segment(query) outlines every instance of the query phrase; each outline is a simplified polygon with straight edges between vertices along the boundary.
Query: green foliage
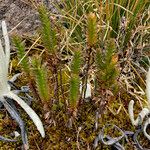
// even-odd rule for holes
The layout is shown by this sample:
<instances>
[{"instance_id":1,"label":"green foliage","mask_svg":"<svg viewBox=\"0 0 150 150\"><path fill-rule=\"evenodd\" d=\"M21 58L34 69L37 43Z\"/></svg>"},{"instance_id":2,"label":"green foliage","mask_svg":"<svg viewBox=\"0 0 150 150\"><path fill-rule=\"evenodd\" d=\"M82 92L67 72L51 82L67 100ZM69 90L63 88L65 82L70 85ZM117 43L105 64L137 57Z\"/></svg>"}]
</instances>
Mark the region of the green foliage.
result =
<instances>
[{"instance_id":1,"label":"green foliage","mask_svg":"<svg viewBox=\"0 0 150 150\"><path fill-rule=\"evenodd\" d=\"M48 111L53 114L54 119L57 125L48 127L48 133L55 133L48 135L53 144L52 146L54 149L59 148L60 144L65 149L70 146L77 148L77 141L71 141L69 146L63 142L62 133L66 135L66 137L71 137L71 139L76 139L76 132L76 127L83 125L79 137L80 135L79 145L81 150L87 147L87 140L89 145L93 145L94 136L93 134L97 135L97 132L93 132L93 126L95 122L95 111L100 110L101 114L100 122L97 127L101 128L101 122L105 123L107 119L108 122L116 124L121 122L120 127L126 126L126 114L122 108L128 104L128 100L132 97L129 94L124 91L119 91L119 100L114 91L117 85L117 79L120 68L119 66L120 60L117 59L117 54L121 54L119 58L125 55L126 50L130 52L131 48L133 53L141 51L141 46L144 53L143 45L149 45L148 40L149 34L148 29L148 0L131 0L127 1L109 0L102 1L96 0L62 0L63 9L59 9L59 14L50 14L54 19L52 23L50 21L48 12L44 6L40 6L38 9L42 26L41 28L42 46L51 54L57 54L55 55L49 55L40 49L41 40L37 45L38 49L36 53L43 52L40 56L43 62L41 63L39 59L34 59L32 63L34 71L33 71L38 91L38 93L43 101L47 101L58 98L60 103L52 103L52 109ZM70 131L69 133L67 128L63 128L64 122L68 125L68 116L66 112L69 107L73 111L77 109L79 113L73 121L75 132ZM86 86L87 81L91 84L92 90L92 95L90 103L81 100L82 104L77 106L80 96L86 92ZM99 100L104 100L108 101L107 108L111 108L110 110L117 112L114 120L114 115L107 109L103 115L103 110L105 109ZM81 95L80 93L80 83L81 79L79 76L80 70L82 70L83 76L82 80L83 88ZM70 58L73 53L73 58L70 67L71 72L69 73L68 64L70 64ZM46 149L50 146L46 139L44 147ZM75 48L81 46L82 51L76 51ZM144 63L148 62L148 57L144 57ZM121 58L121 63L127 60ZM131 130L131 125L125 128ZM39 104L39 111L43 108ZM57 47L60 51L56 51ZM119 102L121 98L123 102ZM84 125L88 125L85 129ZM57 25L57 30L54 29ZM110 96L112 91L113 96ZM83 109L84 106L88 109ZM133 61L132 56L131 57L131 61ZM42 65L46 63L47 66ZM57 106L63 104L61 107ZM35 149L33 142L33 149ZM58 20L57 17L61 17ZM83 57L83 63L81 57ZM90 109L90 113L86 113L89 111ZM100 147L102 150L104 147ZM56 92L58 93L56 97ZM125 92L124 95L121 94Z\"/></svg>"},{"instance_id":2,"label":"green foliage","mask_svg":"<svg viewBox=\"0 0 150 150\"><path fill-rule=\"evenodd\" d=\"M46 67L43 65L41 65L41 61L37 58L34 58L32 61L34 76L35 76L36 84L38 92L38 93L40 97L43 102L45 101L49 101L50 100L50 96L49 87L47 73Z\"/></svg>"},{"instance_id":3,"label":"green foliage","mask_svg":"<svg viewBox=\"0 0 150 150\"><path fill-rule=\"evenodd\" d=\"M45 47L48 51L48 52L52 53L52 54L56 52L56 43L57 45L56 33L54 27L53 28L49 18L48 11L47 11L45 6L39 6L38 10L41 23L42 27L41 28L42 41Z\"/></svg>"},{"instance_id":4,"label":"green foliage","mask_svg":"<svg viewBox=\"0 0 150 150\"><path fill-rule=\"evenodd\" d=\"M74 74L79 74L81 65L81 53L78 49L78 51L75 51L74 54L73 59L71 65L71 72Z\"/></svg>"},{"instance_id":5,"label":"green foliage","mask_svg":"<svg viewBox=\"0 0 150 150\"><path fill-rule=\"evenodd\" d=\"M96 53L96 64L99 71L100 69L104 70L105 66L105 62L103 62L103 56L101 50L102 49L98 49Z\"/></svg>"},{"instance_id":6,"label":"green foliage","mask_svg":"<svg viewBox=\"0 0 150 150\"><path fill-rule=\"evenodd\" d=\"M24 44L18 36L14 36L16 37L13 37L13 41L18 51L17 50L18 57L21 63L21 65L24 71L29 74L30 70L30 68L27 57L25 55L25 45Z\"/></svg>"},{"instance_id":7,"label":"green foliage","mask_svg":"<svg viewBox=\"0 0 150 150\"><path fill-rule=\"evenodd\" d=\"M110 39L108 42L107 44L106 42L106 54L105 58L106 62L106 65L111 63L112 61L112 56L116 51L115 43L114 39Z\"/></svg>"},{"instance_id":8,"label":"green foliage","mask_svg":"<svg viewBox=\"0 0 150 150\"><path fill-rule=\"evenodd\" d=\"M71 108L75 108L77 105L79 99L79 95L80 81L79 75L80 71L81 63L81 52L79 51L75 51L74 54L73 59L71 65L71 71L70 86L70 106Z\"/></svg>"},{"instance_id":9,"label":"green foliage","mask_svg":"<svg viewBox=\"0 0 150 150\"><path fill-rule=\"evenodd\" d=\"M70 107L72 108L76 108L77 103L79 98L79 93L80 79L78 75L73 75L70 80Z\"/></svg>"},{"instance_id":10,"label":"green foliage","mask_svg":"<svg viewBox=\"0 0 150 150\"><path fill-rule=\"evenodd\" d=\"M117 76L117 72L118 74L116 67L116 60L113 60L113 55L115 51L116 50L114 41L112 40L111 40L105 45L107 45L105 50L106 50L105 54L103 53L101 52L103 51L97 50L96 54L95 58L96 56L96 62L98 73L97 78L98 76L98 81L99 81L101 85L99 86L104 86L106 89L106 87L109 88L113 85L114 82L115 84L115 80Z\"/></svg>"},{"instance_id":11,"label":"green foliage","mask_svg":"<svg viewBox=\"0 0 150 150\"><path fill-rule=\"evenodd\" d=\"M90 13L87 17L87 41L89 46L93 46L96 42L97 44L97 21L96 23L97 20L96 15L94 13Z\"/></svg>"}]
</instances>

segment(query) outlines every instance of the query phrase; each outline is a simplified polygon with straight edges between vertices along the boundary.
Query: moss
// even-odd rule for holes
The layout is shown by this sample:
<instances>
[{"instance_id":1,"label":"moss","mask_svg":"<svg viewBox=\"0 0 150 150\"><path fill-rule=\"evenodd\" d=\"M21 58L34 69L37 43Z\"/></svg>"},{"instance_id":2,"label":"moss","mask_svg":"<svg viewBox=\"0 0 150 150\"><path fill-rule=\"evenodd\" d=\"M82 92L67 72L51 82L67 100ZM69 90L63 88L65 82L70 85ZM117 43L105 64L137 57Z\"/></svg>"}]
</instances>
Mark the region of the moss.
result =
<instances>
[{"instance_id":1,"label":"moss","mask_svg":"<svg viewBox=\"0 0 150 150\"><path fill-rule=\"evenodd\" d=\"M121 41L121 37L116 37L119 39L113 39L114 43L110 38L110 33L116 31L115 36L121 36L119 32L119 22L122 17L119 10L123 11L127 18L127 23L125 20L124 24L128 23L128 19L131 25L131 18L126 13L130 13L119 6L124 6L124 2L120 1L118 6L116 5L109 5L108 2L99 4L94 1L83 0L83 1L78 0L75 2L68 0L64 5L64 10L59 12L64 13L59 21L52 15L50 18L51 22L49 22L49 18L45 10L41 10L46 24L43 29L45 36L42 40L37 37L24 37L25 50L30 49L29 54L31 61L34 55L40 56L42 64L46 64L46 66L48 77L47 83L50 87L50 103L50 107L45 111L43 105L40 100L37 90L31 89L33 93L31 93L34 97L31 107L38 113L45 127L46 136L43 140L38 132L30 118L17 106L17 108L20 112L25 123L28 133L29 144L31 150L39 149L43 150L60 149L64 150L77 149L93 149L93 142L95 138L99 133L104 125L108 124L114 124L124 130L135 131L135 128L131 124L128 114L128 105L130 100L136 98L130 95L129 92L120 87L120 83L118 81L118 74L126 76L123 65L127 65L126 58L130 52L131 47L127 45L123 45L124 41ZM69 93L69 82L71 75L71 70L78 75L79 74L83 74L76 79L80 80L86 73L86 65L89 65L87 72L88 79L94 81L97 75L99 79L97 82L98 86L95 93L95 83L92 81L92 97L87 103L82 99L79 92L73 96L74 100L77 96L80 100L76 106L76 115L72 117L68 109ZM9 118L5 110L0 117L0 133L4 136L8 136L13 130L18 130L17 126L13 120ZM83 66L78 62L70 68L70 60L77 47L81 47L83 57ZM8 143L0 142L0 150L8 149L13 150L21 149L22 142L20 138L17 143ZM16 82L17 87L28 84L29 80L31 81L34 87L35 80L33 75L27 76L23 73ZM14 54L11 63L11 76L16 73L22 70L18 64L18 60ZM87 19L86 14L90 14L90 19L94 21L89 24L89 28L88 32L91 32L90 36L85 30ZM145 87L141 79L135 75L133 86L137 83L144 89ZM132 140L128 142L122 141L125 145L126 150L135 148ZM114 132L109 128L106 128L105 132L110 134L112 137L121 135L118 131ZM141 38L140 34L136 33L140 39L135 38L139 43L138 47L145 45L142 41L143 37ZM96 112L99 112L100 115L98 119L98 130L95 129L95 124ZM111 148L100 143L97 149L102 150L110 149ZM101 71L97 73L94 55L98 52L96 59L99 60L97 65ZM146 139L143 138L143 134L139 136L142 137L141 142L145 147L149 144ZM135 113L138 113L141 109L138 101L135 106ZM143 34L147 30L143 22L143 28L139 31ZM127 40L129 37L124 42L130 43L131 40L136 48L136 44L133 39ZM91 51L88 57L86 53L89 46ZM70 25L66 28L61 24L64 22ZM52 79L57 76L58 82L56 86L56 79ZM55 92L58 92L58 96L56 99ZM141 21L139 16L136 22ZM59 32L55 34L55 28ZM114 94L113 96L108 94L109 92ZM132 8L137 7L131 4ZM116 113L120 107L121 107L120 111ZM88 38L88 43L87 45L86 38ZM47 52L48 48L51 55ZM127 61L133 61L132 58ZM144 99L147 99L143 96L140 96ZM57 91L54 89L58 86ZM65 57L68 59L66 63ZM59 102L56 102L58 97ZM116 16L118 16L116 23ZM135 50L133 46L133 53ZM132 73L134 74L133 70L131 69ZM107 81L111 78L110 82ZM109 10L112 13L108 13ZM134 28L130 27L134 31ZM79 55L75 56L78 58Z\"/></svg>"}]
</instances>

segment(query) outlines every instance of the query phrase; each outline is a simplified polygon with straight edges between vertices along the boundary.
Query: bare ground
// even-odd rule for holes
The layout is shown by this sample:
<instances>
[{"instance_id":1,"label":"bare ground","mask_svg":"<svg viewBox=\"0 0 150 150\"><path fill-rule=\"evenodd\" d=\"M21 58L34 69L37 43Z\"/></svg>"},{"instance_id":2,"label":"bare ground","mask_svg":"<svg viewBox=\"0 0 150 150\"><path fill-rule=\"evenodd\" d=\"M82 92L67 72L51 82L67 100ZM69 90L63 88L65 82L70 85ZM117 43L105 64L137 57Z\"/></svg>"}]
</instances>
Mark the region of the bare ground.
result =
<instances>
[{"instance_id":1,"label":"bare ground","mask_svg":"<svg viewBox=\"0 0 150 150\"><path fill-rule=\"evenodd\" d=\"M0 0L0 21L2 20L6 20L8 28L8 29L10 32L10 34L15 32L16 33L23 35L31 35L36 33L34 31L36 30L40 23L38 18L38 14L36 10L36 6L34 4L36 4L45 3L50 11L55 11L54 7L52 5L52 0L35 0L34 3L31 3L34 1L26 0Z\"/></svg>"}]
</instances>

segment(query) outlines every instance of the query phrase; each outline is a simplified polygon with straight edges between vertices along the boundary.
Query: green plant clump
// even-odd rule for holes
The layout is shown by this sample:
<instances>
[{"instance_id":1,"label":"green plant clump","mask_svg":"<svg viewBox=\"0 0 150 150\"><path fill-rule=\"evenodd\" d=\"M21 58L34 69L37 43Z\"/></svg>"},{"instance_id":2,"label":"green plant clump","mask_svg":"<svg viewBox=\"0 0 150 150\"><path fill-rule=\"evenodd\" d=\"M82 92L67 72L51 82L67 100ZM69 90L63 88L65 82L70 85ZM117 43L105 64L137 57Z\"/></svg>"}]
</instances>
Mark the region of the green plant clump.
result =
<instances>
[{"instance_id":1,"label":"green plant clump","mask_svg":"<svg viewBox=\"0 0 150 150\"><path fill-rule=\"evenodd\" d=\"M53 53L55 53L56 49L57 40L56 38L56 34L55 30L54 30L52 25L49 19L48 11L47 11L45 6L40 6L38 9L40 19L42 26L41 31L42 41L45 47L48 51L48 52Z\"/></svg>"},{"instance_id":2,"label":"green plant clump","mask_svg":"<svg viewBox=\"0 0 150 150\"><path fill-rule=\"evenodd\" d=\"M13 41L18 51L18 53L17 51L18 57L21 63L21 65L24 71L29 74L30 70L30 66L29 65L27 56L24 54L26 54L25 51L25 44L22 43L21 38L17 37L19 36L14 36L16 37L13 37Z\"/></svg>"},{"instance_id":3,"label":"green plant clump","mask_svg":"<svg viewBox=\"0 0 150 150\"><path fill-rule=\"evenodd\" d=\"M51 13L44 5L36 7L39 14L39 18L41 22L40 31L37 39L31 37L30 42L22 42L17 36L13 39L18 52L18 58L24 72L27 72L26 77L29 83L33 96L38 101L33 101L33 107L38 111L42 113L44 125L46 129L46 139L40 140L37 133L33 136L29 134L31 149L35 149L40 146L41 149L93 149L94 147L98 149L107 149L114 148L115 144L109 145L100 141L97 146L94 142L99 132L105 124L115 124L124 131L129 130L134 132L134 128L130 123L128 112L128 106L130 99L137 100L136 113L145 101L144 92L145 84L144 79L148 63L142 64L144 57L148 62L149 58L148 50L149 46L149 0L132 0L128 1L119 0L63 0L59 3L53 3L58 13ZM123 148L128 150L135 146L131 142L127 142L122 139L119 142ZM145 147L149 144L142 138L140 141ZM30 59L26 57L26 49L30 49L29 55ZM114 136L112 129L109 136L112 137ZM29 126L29 131L32 130L32 126ZM114 135L118 136L119 132ZM143 136L139 135L138 139ZM35 6L37 4L32 2Z\"/></svg>"},{"instance_id":4,"label":"green plant clump","mask_svg":"<svg viewBox=\"0 0 150 150\"><path fill-rule=\"evenodd\" d=\"M49 91L48 80L46 66L42 65L41 66L41 62L38 58L34 58L32 61L33 68L33 72L35 76L35 79L38 92L40 97L43 102L48 101L46 102L50 101L50 93Z\"/></svg>"},{"instance_id":5,"label":"green plant clump","mask_svg":"<svg viewBox=\"0 0 150 150\"><path fill-rule=\"evenodd\" d=\"M79 97L80 93L79 95L80 84L80 80L79 76L81 64L81 52L79 51L75 51L74 54L73 59L71 65L71 71L70 86L70 105L71 109L76 109L78 101L79 101Z\"/></svg>"}]
</instances>

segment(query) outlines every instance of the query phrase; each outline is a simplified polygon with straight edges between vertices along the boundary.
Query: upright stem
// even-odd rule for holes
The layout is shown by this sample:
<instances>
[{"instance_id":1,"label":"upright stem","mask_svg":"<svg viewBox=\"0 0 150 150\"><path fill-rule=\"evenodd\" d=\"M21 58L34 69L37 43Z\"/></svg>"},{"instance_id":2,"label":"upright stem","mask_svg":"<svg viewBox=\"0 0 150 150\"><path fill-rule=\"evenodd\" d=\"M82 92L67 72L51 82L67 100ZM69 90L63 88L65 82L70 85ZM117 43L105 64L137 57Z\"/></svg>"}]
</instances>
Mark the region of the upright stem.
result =
<instances>
[{"instance_id":1,"label":"upright stem","mask_svg":"<svg viewBox=\"0 0 150 150\"><path fill-rule=\"evenodd\" d=\"M54 66L54 75L55 79L54 90L54 95L58 102L59 102L59 88L58 77L58 73L57 68L58 67Z\"/></svg>"}]
</instances>

